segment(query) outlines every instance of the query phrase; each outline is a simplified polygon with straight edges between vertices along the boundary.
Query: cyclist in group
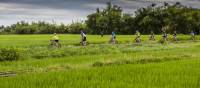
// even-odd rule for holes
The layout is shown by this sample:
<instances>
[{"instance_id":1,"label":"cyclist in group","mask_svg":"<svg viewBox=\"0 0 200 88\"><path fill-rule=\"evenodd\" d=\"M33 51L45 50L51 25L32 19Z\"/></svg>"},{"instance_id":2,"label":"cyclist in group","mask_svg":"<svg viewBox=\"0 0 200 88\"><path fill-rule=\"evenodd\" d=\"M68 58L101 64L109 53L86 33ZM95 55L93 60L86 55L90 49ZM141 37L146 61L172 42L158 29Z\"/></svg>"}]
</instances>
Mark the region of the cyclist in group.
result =
<instances>
[{"instance_id":1,"label":"cyclist in group","mask_svg":"<svg viewBox=\"0 0 200 88\"><path fill-rule=\"evenodd\" d=\"M195 40L195 35L194 31L191 31L191 39L194 40Z\"/></svg>"},{"instance_id":2,"label":"cyclist in group","mask_svg":"<svg viewBox=\"0 0 200 88\"><path fill-rule=\"evenodd\" d=\"M137 42L135 43L140 43L141 41L140 37L141 35L139 31L137 30L135 35L136 35L135 41Z\"/></svg>"},{"instance_id":3,"label":"cyclist in group","mask_svg":"<svg viewBox=\"0 0 200 88\"><path fill-rule=\"evenodd\" d=\"M81 32L81 42L82 46L86 46L87 44L87 40L86 35L83 31L82 29Z\"/></svg>"},{"instance_id":4,"label":"cyclist in group","mask_svg":"<svg viewBox=\"0 0 200 88\"><path fill-rule=\"evenodd\" d=\"M177 33L178 32L174 31L173 36L173 40L176 41L177 41Z\"/></svg>"},{"instance_id":5,"label":"cyclist in group","mask_svg":"<svg viewBox=\"0 0 200 88\"><path fill-rule=\"evenodd\" d=\"M102 31L100 33L102 38L104 36L104 32Z\"/></svg>"},{"instance_id":6,"label":"cyclist in group","mask_svg":"<svg viewBox=\"0 0 200 88\"><path fill-rule=\"evenodd\" d=\"M150 36L149 40L151 40L155 41L155 35L153 31L152 30Z\"/></svg>"},{"instance_id":7,"label":"cyclist in group","mask_svg":"<svg viewBox=\"0 0 200 88\"><path fill-rule=\"evenodd\" d=\"M61 44L59 42L59 38L57 34L58 33L54 33L54 35L50 41L51 44L49 44L57 47L59 47L57 48L61 47Z\"/></svg>"},{"instance_id":8,"label":"cyclist in group","mask_svg":"<svg viewBox=\"0 0 200 88\"><path fill-rule=\"evenodd\" d=\"M112 32L111 36L112 34L111 38L110 43L115 44L116 42L116 35L114 31L112 31Z\"/></svg>"},{"instance_id":9,"label":"cyclist in group","mask_svg":"<svg viewBox=\"0 0 200 88\"><path fill-rule=\"evenodd\" d=\"M164 41L167 41L168 36L166 32L167 31L163 31L163 36L162 36Z\"/></svg>"}]
</instances>

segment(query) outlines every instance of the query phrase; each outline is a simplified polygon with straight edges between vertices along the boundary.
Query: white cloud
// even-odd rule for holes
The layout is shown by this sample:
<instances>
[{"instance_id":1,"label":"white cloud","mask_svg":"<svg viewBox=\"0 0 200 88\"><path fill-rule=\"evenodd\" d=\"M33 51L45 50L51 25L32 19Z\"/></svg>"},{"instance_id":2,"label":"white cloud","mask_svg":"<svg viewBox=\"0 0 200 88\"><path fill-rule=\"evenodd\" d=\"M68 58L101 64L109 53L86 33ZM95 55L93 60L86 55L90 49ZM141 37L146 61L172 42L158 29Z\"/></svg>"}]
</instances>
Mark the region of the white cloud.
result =
<instances>
[{"instance_id":1,"label":"white cloud","mask_svg":"<svg viewBox=\"0 0 200 88\"><path fill-rule=\"evenodd\" d=\"M97 7L102 8L106 7L106 4L104 3L87 3L89 4L84 4L83 6L91 8L99 8Z\"/></svg>"},{"instance_id":2,"label":"white cloud","mask_svg":"<svg viewBox=\"0 0 200 88\"><path fill-rule=\"evenodd\" d=\"M30 21L42 21L42 20L50 22L53 20L54 20L58 23L71 23L73 19L74 20L84 20L86 17L88 13L88 11L81 10L77 9L78 10L68 9L64 9L44 8L46 7L41 8L35 7L31 5L23 4L4 3L0 3L0 12L1 12L0 16L1 20L0 21L0 25L9 25L11 23L16 23L16 22L21 20Z\"/></svg>"}]
</instances>

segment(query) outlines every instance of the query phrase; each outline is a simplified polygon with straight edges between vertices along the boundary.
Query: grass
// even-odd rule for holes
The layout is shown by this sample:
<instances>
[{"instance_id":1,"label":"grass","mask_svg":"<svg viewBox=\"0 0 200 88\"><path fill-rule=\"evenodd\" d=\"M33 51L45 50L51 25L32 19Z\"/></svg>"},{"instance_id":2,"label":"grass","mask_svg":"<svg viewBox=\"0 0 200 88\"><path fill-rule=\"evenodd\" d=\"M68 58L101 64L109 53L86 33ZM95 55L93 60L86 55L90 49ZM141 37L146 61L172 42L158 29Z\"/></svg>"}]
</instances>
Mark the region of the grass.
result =
<instances>
[{"instance_id":1,"label":"grass","mask_svg":"<svg viewBox=\"0 0 200 88\"><path fill-rule=\"evenodd\" d=\"M0 80L2 85L0 85L3 88L19 87L20 88L39 88L37 87L44 88L81 88L94 88L98 87L103 88L107 88L111 87L116 88L120 88L124 87L129 88L180 88L199 88L200 73L199 69L200 65L200 60L194 59L192 60L188 60L176 61L159 63L141 64L130 65L130 64L127 65L113 66L97 68L68 70L66 71L52 72L34 73L21 75L16 77L5 78L1 78Z\"/></svg>"},{"instance_id":2,"label":"grass","mask_svg":"<svg viewBox=\"0 0 200 88\"><path fill-rule=\"evenodd\" d=\"M36 47L41 46L43 47L48 45L49 43L49 39L54 35L0 35L1 40L0 45L1 45L0 47ZM60 35L59 35L62 45L79 45L80 39L80 35L72 35L70 34L66 35L62 34ZM89 43L92 44L107 44L111 36L109 35L105 35L103 38L98 35L88 35L87 38ZM134 41L135 36L133 35L122 35L124 36L119 35L118 37L117 35L117 40L122 44L132 44ZM178 38L180 40L186 40L190 39L190 36L188 35L179 35ZM148 38L148 35L146 35L142 36L142 42L147 42ZM161 38L161 35L157 35L156 38L158 40L162 39ZM195 37L198 39L200 39L200 36ZM170 39L172 39L172 36L170 36Z\"/></svg>"},{"instance_id":3,"label":"grass","mask_svg":"<svg viewBox=\"0 0 200 88\"><path fill-rule=\"evenodd\" d=\"M17 76L7 77L0 77L0 88L81 88L123 88L121 87L130 88L199 88L200 84L200 54L199 56L200 48L200 43L187 40L190 36L183 35L179 36L179 42L168 41L168 43L164 45L159 43L156 41L148 41L148 36L146 35L142 37L143 43L139 45L133 43L134 36L128 35L124 35L116 36L120 44L115 45L111 45L107 43L110 37L109 34L102 38L97 35L89 35L88 40L90 44L86 47L77 46L79 41L79 35L59 35L61 38L61 42L63 46L61 49L48 49L48 41L51 35L0 35L0 41L1 48L10 47L21 48L24 52L25 59L17 61L8 61L0 62L0 71L2 72L11 71L16 72ZM198 35L196 39L200 39Z\"/></svg>"}]
</instances>

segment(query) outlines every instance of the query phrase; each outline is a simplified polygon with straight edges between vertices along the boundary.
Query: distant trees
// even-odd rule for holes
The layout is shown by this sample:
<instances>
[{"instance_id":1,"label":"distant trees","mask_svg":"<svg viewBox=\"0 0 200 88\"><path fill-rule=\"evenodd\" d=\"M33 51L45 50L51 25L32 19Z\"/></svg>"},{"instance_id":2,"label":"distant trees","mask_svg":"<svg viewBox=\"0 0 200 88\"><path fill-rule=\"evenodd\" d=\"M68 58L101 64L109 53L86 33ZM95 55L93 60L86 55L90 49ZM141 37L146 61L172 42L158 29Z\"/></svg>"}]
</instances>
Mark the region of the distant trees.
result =
<instances>
[{"instance_id":1,"label":"distant trees","mask_svg":"<svg viewBox=\"0 0 200 88\"><path fill-rule=\"evenodd\" d=\"M97 34L101 32L102 31L107 34L112 32L113 31L120 32L120 29L122 29L122 16L123 18L122 14L122 10L121 7L117 6L118 5L113 5L109 2L108 4L107 2L107 7L105 9L101 10L98 7L96 11L96 12L87 16L88 20L87 18L86 23L88 27L92 34Z\"/></svg>"},{"instance_id":2,"label":"distant trees","mask_svg":"<svg viewBox=\"0 0 200 88\"><path fill-rule=\"evenodd\" d=\"M10 26L4 27L5 26L0 27L0 32L6 33L27 34L47 34L56 32L57 33L79 33L82 29L86 31L91 34L99 34L103 31L105 34L109 34L113 31L120 34L131 34L135 33L136 30L138 30L143 34L148 34L152 31L154 31L154 33L158 34L162 32L162 30L166 30L169 33L173 33L173 31L177 31L178 33L187 34L192 30L197 34L199 34L200 32L200 10L198 9L191 8L181 5L180 1L172 5L168 4L170 3L164 2L162 6L158 6L154 3L150 5L145 8L141 8L136 11L134 15L129 14L127 13L123 13L123 9L119 6L115 5L112 5L109 1L106 8L102 9L97 8L95 12L87 16L87 20L84 22L79 22L73 23L69 25L61 24L60 25L52 24L45 22L42 21L29 23L22 21L17 23Z\"/></svg>"},{"instance_id":3,"label":"distant trees","mask_svg":"<svg viewBox=\"0 0 200 88\"><path fill-rule=\"evenodd\" d=\"M73 23L69 25L68 26L68 32L64 32L67 33L76 34L80 33L81 29L82 30L89 32L88 28L87 30L87 25L84 23L76 22L78 23Z\"/></svg>"},{"instance_id":4,"label":"distant trees","mask_svg":"<svg viewBox=\"0 0 200 88\"><path fill-rule=\"evenodd\" d=\"M61 24L59 25L55 24L51 24L43 21L28 23L24 21L20 21L22 22L17 22L17 23L10 26L3 28L5 29L1 31L4 33L8 33L21 34L45 34L60 33L79 33L81 29L86 29L86 25L83 23L78 23L80 22L70 24L70 25Z\"/></svg>"},{"instance_id":5,"label":"distant trees","mask_svg":"<svg viewBox=\"0 0 200 88\"><path fill-rule=\"evenodd\" d=\"M117 33L124 34L132 34L137 30L144 34L147 34L153 31L157 34L162 32L164 28L167 32L172 33L176 30L179 33L186 34L193 30L198 34L199 34L200 28L200 11L199 9L189 8L184 6L179 2L177 2L173 5L168 4L170 3L165 2L164 1L163 6L158 6L154 3L147 7L138 9L135 13L135 17L129 14L124 14L122 13L123 11L119 6L113 5L110 3L108 3L106 8L102 10L101 10L97 8L96 12L92 14L88 15L88 19L86 23L89 29L92 30L92 34L94 34L98 33L103 30L104 32L108 34L112 31L116 31Z\"/></svg>"},{"instance_id":6,"label":"distant trees","mask_svg":"<svg viewBox=\"0 0 200 88\"><path fill-rule=\"evenodd\" d=\"M193 30L198 34L199 34L200 28L200 11L199 9L189 8L182 5L178 2L173 5L169 5L169 4L165 2L163 6L157 6L156 8L154 4L145 8L138 9L135 13L134 22L132 25L134 25L134 30L138 30L144 34L147 34L151 32L149 31L153 31L156 33L161 33L162 29L165 29L167 32L172 33L174 32L172 31L177 31L178 33L187 34L192 30Z\"/></svg>"}]
</instances>

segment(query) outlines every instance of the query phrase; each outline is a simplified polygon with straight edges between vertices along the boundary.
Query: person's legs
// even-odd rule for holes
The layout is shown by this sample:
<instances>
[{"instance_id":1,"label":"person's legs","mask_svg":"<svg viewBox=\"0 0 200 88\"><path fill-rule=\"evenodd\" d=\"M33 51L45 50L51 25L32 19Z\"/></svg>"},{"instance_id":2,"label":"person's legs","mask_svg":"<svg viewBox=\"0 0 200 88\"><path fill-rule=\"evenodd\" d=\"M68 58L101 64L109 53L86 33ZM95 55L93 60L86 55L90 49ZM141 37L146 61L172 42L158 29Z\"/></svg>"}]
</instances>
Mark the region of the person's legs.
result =
<instances>
[{"instance_id":1,"label":"person's legs","mask_svg":"<svg viewBox=\"0 0 200 88\"><path fill-rule=\"evenodd\" d=\"M115 44L115 39L116 38L112 37L111 42L113 44Z\"/></svg>"},{"instance_id":2,"label":"person's legs","mask_svg":"<svg viewBox=\"0 0 200 88\"><path fill-rule=\"evenodd\" d=\"M153 34L151 38L153 38L150 40L155 40Z\"/></svg>"},{"instance_id":3,"label":"person's legs","mask_svg":"<svg viewBox=\"0 0 200 88\"><path fill-rule=\"evenodd\" d=\"M114 38L112 38L111 41L112 44L114 44Z\"/></svg>"},{"instance_id":4,"label":"person's legs","mask_svg":"<svg viewBox=\"0 0 200 88\"><path fill-rule=\"evenodd\" d=\"M163 41L166 41L166 37L164 35L163 37Z\"/></svg>"},{"instance_id":5,"label":"person's legs","mask_svg":"<svg viewBox=\"0 0 200 88\"><path fill-rule=\"evenodd\" d=\"M59 44L59 40L54 40L55 43L54 46L59 47L60 45Z\"/></svg>"},{"instance_id":6,"label":"person's legs","mask_svg":"<svg viewBox=\"0 0 200 88\"><path fill-rule=\"evenodd\" d=\"M176 41L176 36L174 36L174 41Z\"/></svg>"},{"instance_id":7,"label":"person's legs","mask_svg":"<svg viewBox=\"0 0 200 88\"><path fill-rule=\"evenodd\" d=\"M136 37L135 41L136 39L136 43L138 43L138 37Z\"/></svg>"},{"instance_id":8,"label":"person's legs","mask_svg":"<svg viewBox=\"0 0 200 88\"><path fill-rule=\"evenodd\" d=\"M137 39L137 43L140 43L141 41L140 36L138 36Z\"/></svg>"},{"instance_id":9,"label":"person's legs","mask_svg":"<svg viewBox=\"0 0 200 88\"><path fill-rule=\"evenodd\" d=\"M177 36L174 36L174 41L177 41Z\"/></svg>"},{"instance_id":10,"label":"person's legs","mask_svg":"<svg viewBox=\"0 0 200 88\"><path fill-rule=\"evenodd\" d=\"M152 34L149 39L150 40L152 40Z\"/></svg>"},{"instance_id":11,"label":"person's legs","mask_svg":"<svg viewBox=\"0 0 200 88\"><path fill-rule=\"evenodd\" d=\"M86 37L84 37L82 43L83 46L86 46Z\"/></svg>"},{"instance_id":12,"label":"person's legs","mask_svg":"<svg viewBox=\"0 0 200 88\"><path fill-rule=\"evenodd\" d=\"M192 36L192 40L195 40L195 36Z\"/></svg>"}]
</instances>

